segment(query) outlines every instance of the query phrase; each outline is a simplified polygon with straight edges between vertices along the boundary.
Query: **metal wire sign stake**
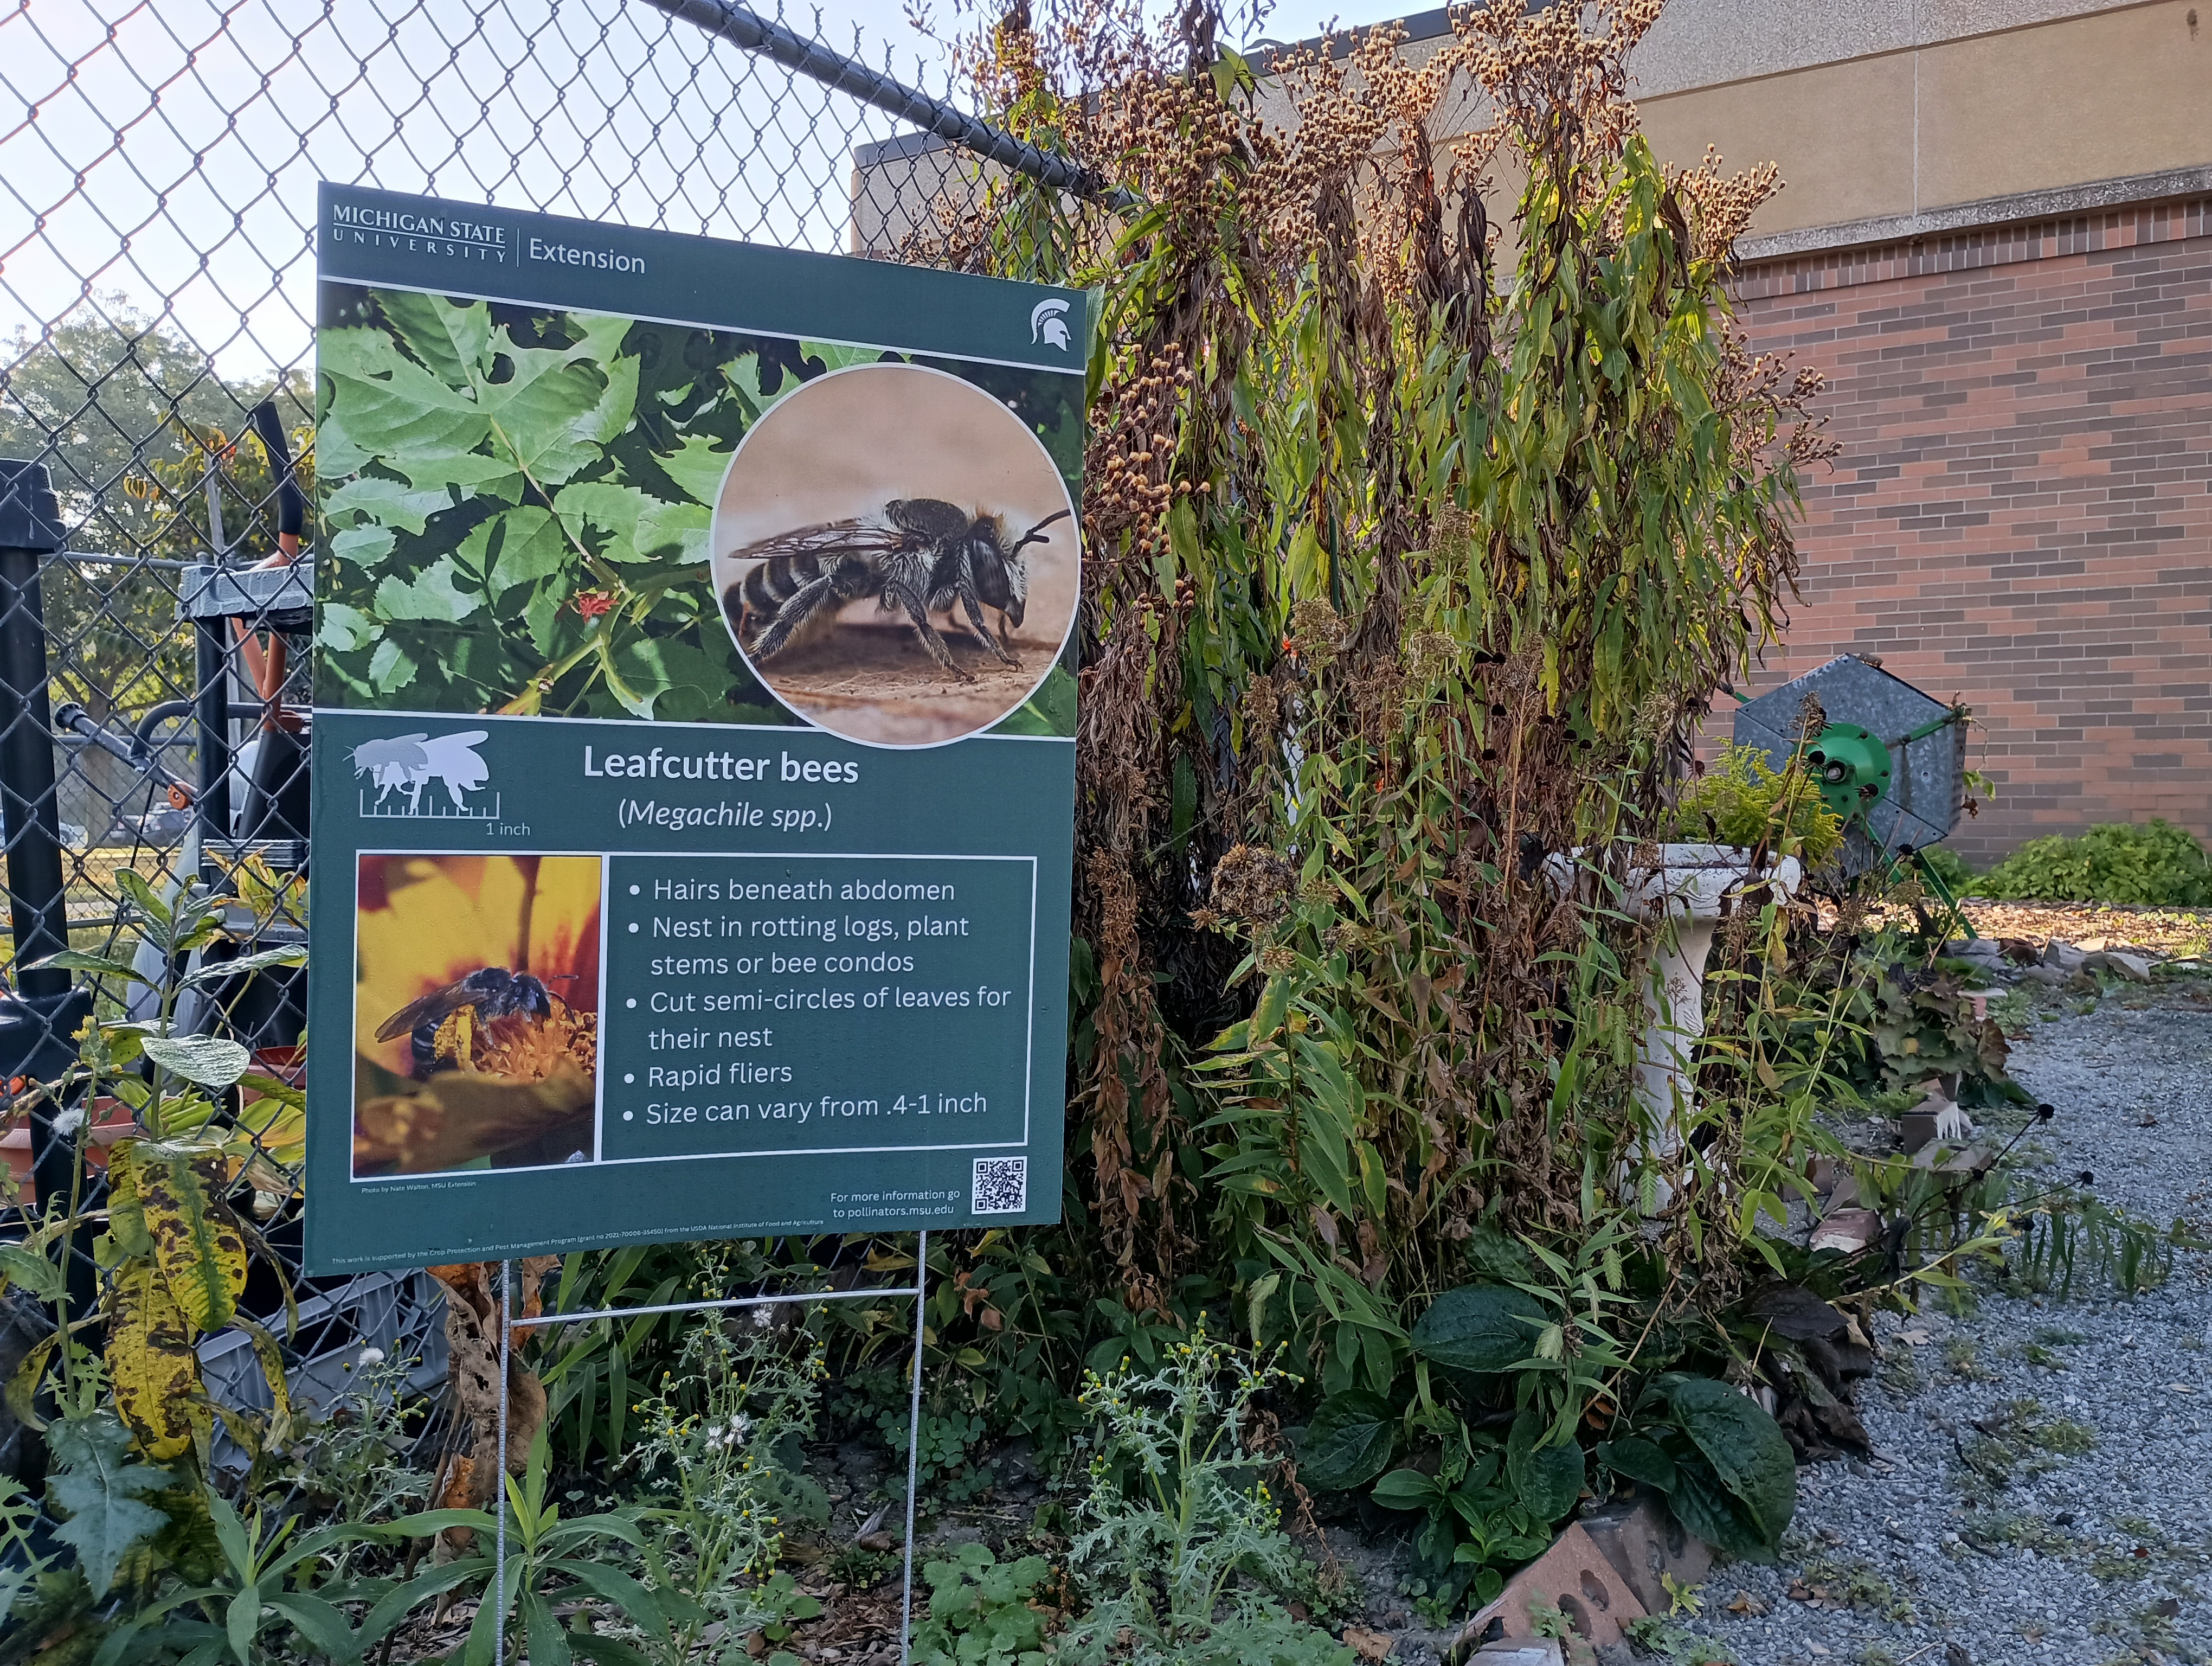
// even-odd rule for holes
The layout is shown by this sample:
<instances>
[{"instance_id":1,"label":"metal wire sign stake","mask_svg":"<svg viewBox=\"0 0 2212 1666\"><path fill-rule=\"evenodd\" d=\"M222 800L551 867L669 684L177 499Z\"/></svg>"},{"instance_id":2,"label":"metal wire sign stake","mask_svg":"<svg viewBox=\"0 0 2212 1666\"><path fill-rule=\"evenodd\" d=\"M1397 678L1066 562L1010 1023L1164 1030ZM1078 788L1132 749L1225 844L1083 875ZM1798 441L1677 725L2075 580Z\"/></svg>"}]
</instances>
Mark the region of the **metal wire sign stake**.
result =
<instances>
[{"instance_id":1,"label":"metal wire sign stake","mask_svg":"<svg viewBox=\"0 0 2212 1666\"><path fill-rule=\"evenodd\" d=\"M909 1432L904 1522L899 1657L902 1663L909 1658L928 1237L927 1230L918 1233L914 1285L785 1295L757 1296L541 1315L533 1318L514 1317L511 1260L500 1262L500 1363L497 1407L497 1438L501 1493L497 1505L494 1578L490 1597L498 1603L494 1657L503 1659L507 1618L514 1600L507 1580L507 1519L512 1505L507 1496L506 1456L509 1426L509 1382L513 1331L599 1319L810 1304L836 1300L912 1296L915 1302L909 1409Z\"/></svg>"}]
</instances>

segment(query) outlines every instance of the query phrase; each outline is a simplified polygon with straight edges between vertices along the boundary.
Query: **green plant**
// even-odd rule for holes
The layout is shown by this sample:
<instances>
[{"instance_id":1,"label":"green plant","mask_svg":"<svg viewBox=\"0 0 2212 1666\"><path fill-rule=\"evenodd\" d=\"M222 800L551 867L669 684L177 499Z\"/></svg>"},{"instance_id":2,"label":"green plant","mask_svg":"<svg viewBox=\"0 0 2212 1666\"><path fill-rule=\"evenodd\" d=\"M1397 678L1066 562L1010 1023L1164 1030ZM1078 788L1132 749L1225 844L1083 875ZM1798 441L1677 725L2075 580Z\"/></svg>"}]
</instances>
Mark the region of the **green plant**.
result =
<instances>
[{"instance_id":1,"label":"green plant","mask_svg":"<svg viewBox=\"0 0 2212 1666\"><path fill-rule=\"evenodd\" d=\"M290 1482L334 1520L359 1524L385 1522L412 1511L427 1496L433 1477L405 1462L415 1444L410 1429L427 1408L427 1401L411 1390L411 1369L420 1361L386 1359L377 1349L365 1349L356 1360L346 1396L295 1443L288 1455ZM333 1561L340 1574L373 1541L365 1538L341 1546Z\"/></svg>"},{"instance_id":2,"label":"green plant","mask_svg":"<svg viewBox=\"0 0 2212 1666\"><path fill-rule=\"evenodd\" d=\"M1034 1554L1003 1564L982 1544L960 1546L951 1557L934 1559L923 1565L922 1578L929 1589L927 1616L913 1633L913 1657L922 1666L1044 1666L1043 1645L1051 1615L1038 1599L1053 1576L1049 1563Z\"/></svg>"},{"instance_id":3,"label":"green plant","mask_svg":"<svg viewBox=\"0 0 2212 1666\"><path fill-rule=\"evenodd\" d=\"M2010 1268L2024 1287L2067 1300L2074 1295L2076 1280L2094 1280L2131 1297L2160 1286L2170 1275L2178 1250L2205 1246L2185 1219L2179 1218L2165 1229L2087 1192L2063 1187L2037 1189L2012 1207L2009 1214L2017 1232Z\"/></svg>"},{"instance_id":4,"label":"green plant","mask_svg":"<svg viewBox=\"0 0 2212 1666\"><path fill-rule=\"evenodd\" d=\"M1737 1657L1724 1644L1690 1631L1662 1616L1646 1616L1632 1620L1622 1629L1639 1655L1656 1657L1685 1666L1737 1666Z\"/></svg>"},{"instance_id":5,"label":"green plant","mask_svg":"<svg viewBox=\"0 0 2212 1666\"><path fill-rule=\"evenodd\" d=\"M623 1510L562 1521L559 1505L546 1499L549 1461L545 1434L541 1426L521 1479L504 1475L507 1538L506 1588L503 1592L484 1591L456 1666L491 1666L526 1655L532 1666L564 1666L578 1654L603 1666L651 1666L647 1657L625 1640L594 1633L580 1610L571 1627L562 1627L555 1613L555 1598L564 1595L589 1596L610 1606L664 1656L672 1647L674 1625L702 1623L704 1617L684 1594L670 1587L654 1590L601 1557L610 1542L641 1554L646 1546L635 1511ZM466 1585L490 1584L498 1523L489 1511L447 1508L422 1512L364 1530L388 1540L465 1533L468 1552L381 1590L359 1628L360 1646L375 1644L422 1603ZM514 1650L503 1657L498 1639L503 1619L512 1614Z\"/></svg>"},{"instance_id":6,"label":"green plant","mask_svg":"<svg viewBox=\"0 0 2212 1666\"><path fill-rule=\"evenodd\" d=\"M717 1620L731 1635L763 1625L757 1587L770 1580L783 1551L786 1522L826 1522L829 1501L818 1485L802 1473L796 1459L797 1443L812 1432L824 1366L823 1342L805 1330L779 1331L770 1310L759 1309L737 1317L694 1325L659 1392L637 1407L641 1436L625 1462L667 1505L637 1511L645 1560L654 1588L685 1599L672 1606L668 1659L678 1665L690 1657L702 1631Z\"/></svg>"},{"instance_id":7,"label":"green plant","mask_svg":"<svg viewBox=\"0 0 2212 1666\"><path fill-rule=\"evenodd\" d=\"M1353 1655L1319 1629L1291 1618L1273 1595L1295 1584L1303 1563L1262 1477L1267 1462L1247 1446L1245 1431L1255 1398L1285 1374L1209 1338L1201 1327L1152 1371L1088 1374L1082 1398L1095 1444L1069 1552L1071 1572L1091 1606L1065 1639L1063 1651L1078 1662L1127 1661L1137 1666L1230 1666L1258 1658L1312 1666L1348 1666Z\"/></svg>"},{"instance_id":8,"label":"green plant","mask_svg":"<svg viewBox=\"0 0 2212 1666\"><path fill-rule=\"evenodd\" d=\"M2026 842L1984 877L1978 889L1991 897L2190 907L2212 905L2212 860L2194 835L2161 818L2142 824L2106 824L2091 827L2077 836L2049 836Z\"/></svg>"},{"instance_id":9,"label":"green plant","mask_svg":"<svg viewBox=\"0 0 2212 1666\"><path fill-rule=\"evenodd\" d=\"M320 1558L369 1530L343 1523L295 1539L297 1517L268 1523L258 1507L248 1522L223 1498L209 1488L201 1495L205 1515L222 1555L216 1578L208 1584L173 1591L143 1606L111 1631L93 1658L93 1666L117 1666L149 1657L149 1651L170 1650L193 1660L247 1666L275 1666L298 1657L293 1649L265 1650L260 1639L272 1626L304 1641L308 1652L338 1662L356 1658L365 1641L328 1595L315 1595L302 1587L319 1572ZM341 1588L335 1592L340 1601L361 1593ZM186 1616L191 1608L203 1617Z\"/></svg>"},{"instance_id":10,"label":"green plant","mask_svg":"<svg viewBox=\"0 0 2212 1666\"><path fill-rule=\"evenodd\" d=\"M1734 1556L1771 1562L1794 1514L1796 1499L1796 1456L1773 1420L1755 1401L1721 1381L1663 1372L1639 1395L1627 1427L1596 1449L1599 1460L1616 1473L1665 1493L1674 1513L1691 1531Z\"/></svg>"},{"instance_id":11,"label":"green plant","mask_svg":"<svg viewBox=\"0 0 2212 1666\"><path fill-rule=\"evenodd\" d=\"M1794 756L1779 772L1770 764L1765 748L1726 742L1718 757L1683 791L1674 807L1672 837L1765 850L1773 856L1800 856L1808 867L1817 866L1840 848L1844 837L1841 819L1826 808L1815 785Z\"/></svg>"}]
</instances>

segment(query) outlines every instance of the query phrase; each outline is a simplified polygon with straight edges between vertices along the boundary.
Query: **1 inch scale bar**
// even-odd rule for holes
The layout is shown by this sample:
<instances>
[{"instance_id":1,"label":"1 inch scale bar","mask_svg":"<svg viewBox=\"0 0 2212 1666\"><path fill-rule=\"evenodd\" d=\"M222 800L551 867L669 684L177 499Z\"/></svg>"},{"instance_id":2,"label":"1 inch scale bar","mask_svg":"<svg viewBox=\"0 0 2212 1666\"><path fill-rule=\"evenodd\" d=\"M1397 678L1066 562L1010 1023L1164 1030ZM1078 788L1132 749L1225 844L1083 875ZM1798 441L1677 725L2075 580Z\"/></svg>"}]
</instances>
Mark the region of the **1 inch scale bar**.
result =
<instances>
[{"instance_id":1,"label":"1 inch scale bar","mask_svg":"<svg viewBox=\"0 0 2212 1666\"><path fill-rule=\"evenodd\" d=\"M909 1660L921 1384L923 1359L928 1232L918 1233L915 1285L775 1296L759 1296L590 1310L527 1318L513 1317L512 1262L501 1262L500 1298L501 1324L497 1440L502 1456L507 1449L509 1408L508 1387L514 1331L610 1317L631 1317L848 1299L913 1297L916 1301L909 1413L909 1438L902 1565L902 1589L900 1648L902 1666ZM502 1657L511 1594L506 1583L507 1517L512 1505L501 1499L496 1525L495 1567L490 1595L499 1606L495 1649Z\"/></svg>"}]
</instances>

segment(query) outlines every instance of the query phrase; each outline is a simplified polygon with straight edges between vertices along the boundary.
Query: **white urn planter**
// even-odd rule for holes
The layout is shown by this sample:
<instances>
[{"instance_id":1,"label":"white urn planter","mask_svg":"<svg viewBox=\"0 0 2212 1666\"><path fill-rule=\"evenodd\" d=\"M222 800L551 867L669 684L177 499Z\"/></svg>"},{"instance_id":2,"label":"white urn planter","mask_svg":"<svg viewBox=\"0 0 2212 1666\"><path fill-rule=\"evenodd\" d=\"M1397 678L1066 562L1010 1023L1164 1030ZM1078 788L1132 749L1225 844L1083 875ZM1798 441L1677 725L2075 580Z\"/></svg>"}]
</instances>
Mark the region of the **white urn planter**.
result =
<instances>
[{"instance_id":1,"label":"white urn planter","mask_svg":"<svg viewBox=\"0 0 2212 1666\"><path fill-rule=\"evenodd\" d=\"M1632 867L1620 904L1661 925L1644 972L1643 988L1647 1020L1637 1049L1635 1097L1646 1122L1638 1152L1667 1160L1683 1149L1685 1123L1696 1102L1694 1050L1704 1032L1702 983L1717 926L1729 899L1753 885L1771 885L1785 898L1794 895L1803 876L1800 861L1791 857L1753 874L1749 850L1722 844L1673 843L1656 846L1657 865ZM1574 885L1578 849L1571 859L1554 854L1545 865L1553 885L1564 892ZM1663 1207L1674 1189L1662 1181L1654 1206ZM1625 1159L1619 1173L1625 1181L1633 1165Z\"/></svg>"},{"instance_id":2,"label":"white urn planter","mask_svg":"<svg viewBox=\"0 0 2212 1666\"><path fill-rule=\"evenodd\" d=\"M1680 1148L1683 1120L1696 1101L1693 1051L1704 1031L1702 983L1717 922L1729 899L1751 885L1770 885L1784 898L1794 895L1802 879L1802 866L1793 856L1753 875L1750 852L1730 845L1673 842L1658 847L1659 864L1633 874L1626 901L1661 924L1644 983L1647 1022L1638 1049L1636 1093L1657 1140L1657 1154L1669 1157Z\"/></svg>"}]
</instances>

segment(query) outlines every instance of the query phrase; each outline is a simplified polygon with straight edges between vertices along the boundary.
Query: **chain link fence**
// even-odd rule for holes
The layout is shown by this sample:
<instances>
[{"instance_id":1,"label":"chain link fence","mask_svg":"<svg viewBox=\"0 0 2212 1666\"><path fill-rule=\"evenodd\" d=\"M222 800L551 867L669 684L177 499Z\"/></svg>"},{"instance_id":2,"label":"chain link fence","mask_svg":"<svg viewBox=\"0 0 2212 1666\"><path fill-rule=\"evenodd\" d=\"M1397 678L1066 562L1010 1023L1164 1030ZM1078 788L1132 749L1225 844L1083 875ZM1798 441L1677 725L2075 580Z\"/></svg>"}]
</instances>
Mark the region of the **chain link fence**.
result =
<instances>
[{"instance_id":1,"label":"chain link fence","mask_svg":"<svg viewBox=\"0 0 2212 1666\"><path fill-rule=\"evenodd\" d=\"M201 964L304 938L313 448L314 198L319 179L830 252L892 258L947 197L973 198L999 167L1080 188L1072 172L919 88L932 70L856 37L838 52L783 21L718 0L325 0L319 9L292 0L18 0L0 27L0 783L11 915L4 943L0 1067L12 1100L0 1139L18 1188L0 1237L19 1237L66 1195L79 1138L99 1155L137 1125L119 1101L54 1107L29 1089L67 1067L86 1012L158 1013L161 989L193 966L143 944L148 915L192 880L220 895L228 934L188 957ZM424 1274L300 1280L299 1116L232 1088L218 1118L251 1147L230 1202L255 1227L256 1266L241 1306L273 1322L295 1395L332 1405L363 1348L420 1361L425 1387L443 1371L437 1288ZM216 979L173 1012L177 1028L241 1040L272 1082L299 1081L305 970L282 967ZM234 1408L267 1407L271 1389L246 1335L226 1331L198 1348L210 1395ZM0 1323L0 1378L52 1331L46 1308L11 1292ZM134 963L152 982L25 968L63 946ZM88 1310L99 1272L82 1241L64 1252L73 1311ZM21 1432L8 1420L0 1468L21 1456ZM283 1325L288 1280L300 1304Z\"/></svg>"}]
</instances>

